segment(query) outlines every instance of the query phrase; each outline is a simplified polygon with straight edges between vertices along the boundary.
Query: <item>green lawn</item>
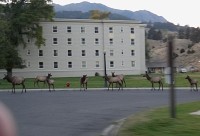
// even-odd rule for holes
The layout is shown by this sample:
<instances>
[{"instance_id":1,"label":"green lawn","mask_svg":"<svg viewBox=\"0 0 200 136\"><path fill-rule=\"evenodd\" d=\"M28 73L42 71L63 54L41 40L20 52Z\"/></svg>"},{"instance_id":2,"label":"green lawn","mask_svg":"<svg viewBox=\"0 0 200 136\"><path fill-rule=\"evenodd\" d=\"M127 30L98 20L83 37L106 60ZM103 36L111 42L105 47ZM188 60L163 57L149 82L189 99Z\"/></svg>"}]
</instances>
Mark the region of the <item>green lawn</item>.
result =
<instances>
[{"instance_id":1,"label":"green lawn","mask_svg":"<svg viewBox=\"0 0 200 136\"><path fill-rule=\"evenodd\" d=\"M147 87L151 87L151 85L149 81L144 77L141 75L131 75L133 76L127 75L129 76L125 76L126 83L128 88L136 88ZM52 77L55 81L55 88L65 88L66 86L66 82L70 82L70 88L79 88L80 84L79 82L80 78L81 77L64 77L60 78ZM194 78L198 79L200 82L200 74L198 73L189 73L185 74L180 73L176 74L175 75L175 79L176 83L175 86L180 87L189 87L189 83L188 82L185 78L187 74ZM100 88L104 87L104 78L100 76L92 76L94 77L89 77L88 86L88 88ZM7 89L11 87L10 83L1 79L0 80L0 89ZM35 88L34 85L34 79L29 78L31 79L26 79L25 86L26 84L26 88ZM166 87L168 86L165 82L164 76L159 74L150 74L150 76L162 76L163 78L164 87ZM40 83L40 87L38 88L48 88L45 86L43 86L43 83ZM21 86L17 86L17 88L21 88ZM159 87L157 86L159 85L155 84L156 87Z\"/></svg>"},{"instance_id":2,"label":"green lawn","mask_svg":"<svg viewBox=\"0 0 200 136\"><path fill-rule=\"evenodd\" d=\"M156 109L149 112L137 114L137 115L129 117L122 126L117 136L199 136L200 134L200 128L199 130L200 122L200 116L198 115L191 115L188 113L195 112L199 110L200 110L200 102L191 102L193 103L186 104L182 104L177 106L177 118L174 119L170 118L169 112L169 108L168 107Z\"/></svg>"}]
</instances>

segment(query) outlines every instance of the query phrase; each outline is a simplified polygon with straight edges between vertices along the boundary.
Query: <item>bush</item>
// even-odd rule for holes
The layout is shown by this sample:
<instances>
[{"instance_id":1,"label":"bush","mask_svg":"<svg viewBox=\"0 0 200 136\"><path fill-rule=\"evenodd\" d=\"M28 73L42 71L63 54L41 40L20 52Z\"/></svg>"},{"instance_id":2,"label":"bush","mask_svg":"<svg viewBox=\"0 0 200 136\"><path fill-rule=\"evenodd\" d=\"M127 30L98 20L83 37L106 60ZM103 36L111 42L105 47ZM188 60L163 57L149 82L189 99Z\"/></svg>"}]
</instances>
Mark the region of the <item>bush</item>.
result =
<instances>
[{"instance_id":1,"label":"bush","mask_svg":"<svg viewBox=\"0 0 200 136\"><path fill-rule=\"evenodd\" d=\"M95 76L99 76L101 75L97 72L95 72Z\"/></svg>"},{"instance_id":2,"label":"bush","mask_svg":"<svg viewBox=\"0 0 200 136\"><path fill-rule=\"evenodd\" d=\"M187 54L192 54L196 52L193 50L189 50L188 49Z\"/></svg>"},{"instance_id":3,"label":"bush","mask_svg":"<svg viewBox=\"0 0 200 136\"><path fill-rule=\"evenodd\" d=\"M185 49L181 49L180 52L180 53L184 53L185 51Z\"/></svg>"}]
</instances>

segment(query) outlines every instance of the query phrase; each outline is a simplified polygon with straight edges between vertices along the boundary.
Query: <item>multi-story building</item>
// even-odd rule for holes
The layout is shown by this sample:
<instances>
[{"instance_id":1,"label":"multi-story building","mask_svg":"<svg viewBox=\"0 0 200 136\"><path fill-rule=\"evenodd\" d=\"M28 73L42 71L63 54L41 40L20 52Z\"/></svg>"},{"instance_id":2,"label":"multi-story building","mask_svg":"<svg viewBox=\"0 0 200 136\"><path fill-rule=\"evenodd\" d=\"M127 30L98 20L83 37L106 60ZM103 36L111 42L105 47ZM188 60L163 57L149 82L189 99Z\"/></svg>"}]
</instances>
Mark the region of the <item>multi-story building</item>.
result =
<instances>
[{"instance_id":1,"label":"multi-story building","mask_svg":"<svg viewBox=\"0 0 200 136\"><path fill-rule=\"evenodd\" d=\"M24 61L26 68L22 69L17 69L13 70L13 73L27 77L34 77L38 75L46 75L51 72L54 77L72 77L81 76L86 73L89 76L94 76L96 72L101 75L105 75L105 71L109 76L113 71L116 74L122 74L129 75L140 74L144 73L146 69L145 62L145 24L141 24L140 22L131 20L101 20L79 19L56 19L53 21L45 21L40 23L43 28L43 35L46 40L45 43L46 45L39 48L34 45L35 40L27 39L27 48L19 47L20 54Z\"/></svg>"}]
</instances>

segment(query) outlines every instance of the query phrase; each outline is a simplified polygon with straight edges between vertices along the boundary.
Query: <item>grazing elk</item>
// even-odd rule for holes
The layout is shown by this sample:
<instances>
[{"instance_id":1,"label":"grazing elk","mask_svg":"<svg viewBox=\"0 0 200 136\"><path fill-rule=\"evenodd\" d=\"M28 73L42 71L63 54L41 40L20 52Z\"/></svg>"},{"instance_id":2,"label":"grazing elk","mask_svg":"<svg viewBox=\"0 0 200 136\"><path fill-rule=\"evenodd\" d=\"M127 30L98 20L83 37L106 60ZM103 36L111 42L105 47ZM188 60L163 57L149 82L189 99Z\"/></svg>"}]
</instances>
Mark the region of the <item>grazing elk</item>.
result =
<instances>
[{"instance_id":1,"label":"grazing elk","mask_svg":"<svg viewBox=\"0 0 200 136\"><path fill-rule=\"evenodd\" d=\"M151 90L155 90L154 83L158 83L159 85L159 89L158 89L159 91L161 86L162 86L162 90L163 92L163 87L162 78L160 77L150 77L147 72L147 70L145 74L145 75L142 76L147 78L147 80L149 80L151 82L152 86Z\"/></svg>"},{"instance_id":2,"label":"grazing elk","mask_svg":"<svg viewBox=\"0 0 200 136\"><path fill-rule=\"evenodd\" d=\"M187 79L189 81L191 89L192 92L192 90L196 91L198 91L198 86L197 85L198 81L196 79L192 79L191 77L187 75L185 79ZM196 89L196 90L194 88L195 85Z\"/></svg>"},{"instance_id":3,"label":"grazing elk","mask_svg":"<svg viewBox=\"0 0 200 136\"><path fill-rule=\"evenodd\" d=\"M122 86L124 84L126 88L125 76L123 74L117 75L115 75L115 72L110 72L112 73L112 77L119 77L121 79L122 83Z\"/></svg>"},{"instance_id":4,"label":"grazing elk","mask_svg":"<svg viewBox=\"0 0 200 136\"><path fill-rule=\"evenodd\" d=\"M12 84L12 93L15 93L15 85L22 85L23 89L22 87L22 92L21 92L22 94L24 89L26 94L26 90L25 83L24 85L25 79L22 77L8 75L4 75L6 76L2 79L6 80Z\"/></svg>"},{"instance_id":5,"label":"grazing elk","mask_svg":"<svg viewBox=\"0 0 200 136\"><path fill-rule=\"evenodd\" d=\"M112 91L113 89L113 83L117 83L119 85L119 89L118 89L119 91L121 87L123 91L123 85L122 81L119 77L115 76L117 77L107 76L107 74L104 78L108 81L109 85L108 86L108 91L110 87L111 84L112 86Z\"/></svg>"},{"instance_id":6,"label":"grazing elk","mask_svg":"<svg viewBox=\"0 0 200 136\"><path fill-rule=\"evenodd\" d=\"M36 83L37 83L38 88L39 86L38 82L43 82L44 84L45 85L47 81L47 76L37 76L35 79L34 84L34 88Z\"/></svg>"},{"instance_id":7,"label":"grazing elk","mask_svg":"<svg viewBox=\"0 0 200 136\"><path fill-rule=\"evenodd\" d=\"M87 88L88 79L87 75L83 75L80 79L80 92L83 86L84 90L84 91L88 89Z\"/></svg>"},{"instance_id":8,"label":"grazing elk","mask_svg":"<svg viewBox=\"0 0 200 136\"><path fill-rule=\"evenodd\" d=\"M50 79L52 75L50 74L52 73L48 73L48 75L46 81L48 85L49 89L50 93L51 91L51 89L50 89L52 85L54 91L55 91L54 84L54 80L52 79Z\"/></svg>"}]
</instances>

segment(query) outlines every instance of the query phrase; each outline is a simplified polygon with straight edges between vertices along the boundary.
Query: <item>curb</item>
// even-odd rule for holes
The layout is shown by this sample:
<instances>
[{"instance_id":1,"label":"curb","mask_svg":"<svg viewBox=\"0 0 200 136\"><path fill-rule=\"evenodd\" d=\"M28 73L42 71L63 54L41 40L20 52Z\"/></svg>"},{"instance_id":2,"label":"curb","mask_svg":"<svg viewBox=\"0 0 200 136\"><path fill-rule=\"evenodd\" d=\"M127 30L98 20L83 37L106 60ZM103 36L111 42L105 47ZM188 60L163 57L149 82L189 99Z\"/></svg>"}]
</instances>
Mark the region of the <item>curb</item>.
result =
<instances>
[{"instance_id":1,"label":"curb","mask_svg":"<svg viewBox=\"0 0 200 136\"><path fill-rule=\"evenodd\" d=\"M127 118L122 118L124 119L121 119L117 121L114 122L106 128L104 129L100 136L117 136L117 134L121 126L124 122L126 119Z\"/></svg>"}]
</instances>

